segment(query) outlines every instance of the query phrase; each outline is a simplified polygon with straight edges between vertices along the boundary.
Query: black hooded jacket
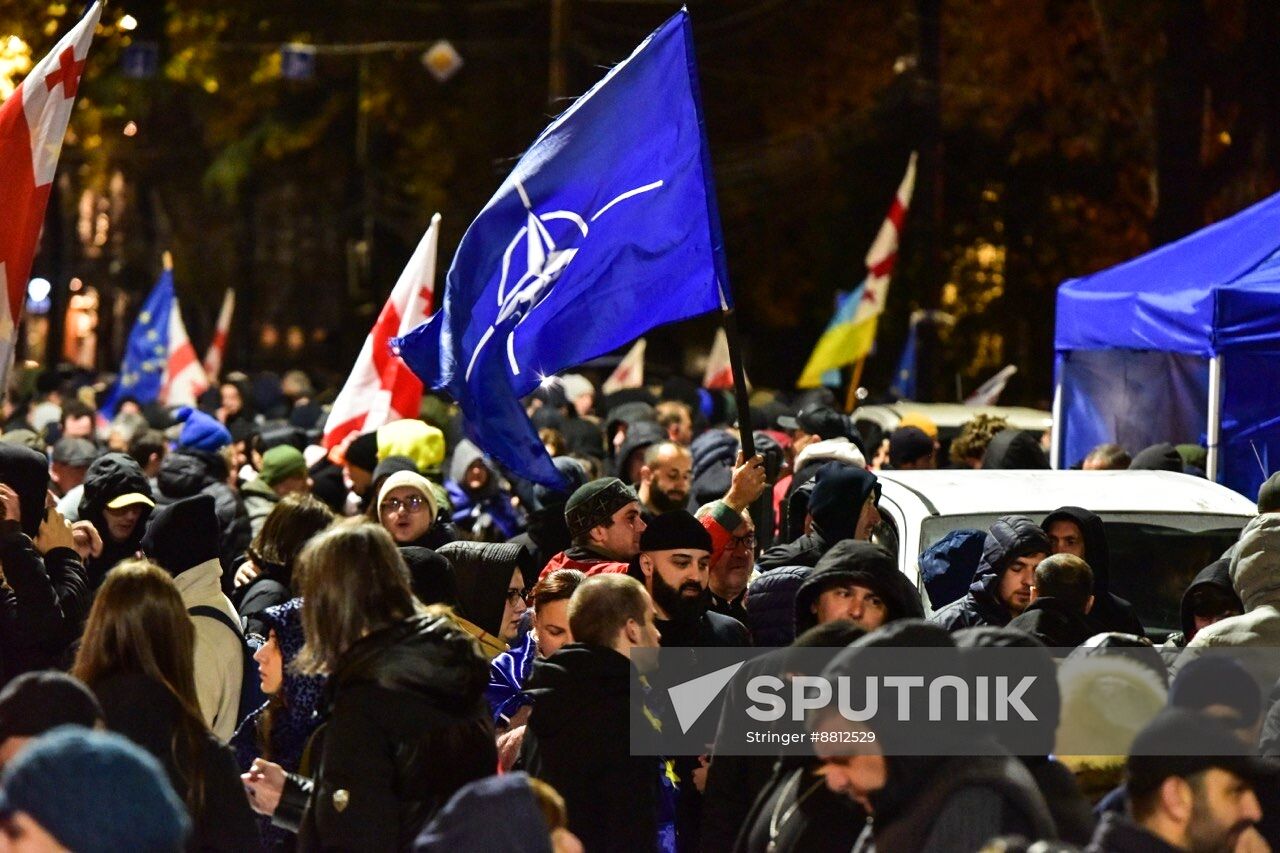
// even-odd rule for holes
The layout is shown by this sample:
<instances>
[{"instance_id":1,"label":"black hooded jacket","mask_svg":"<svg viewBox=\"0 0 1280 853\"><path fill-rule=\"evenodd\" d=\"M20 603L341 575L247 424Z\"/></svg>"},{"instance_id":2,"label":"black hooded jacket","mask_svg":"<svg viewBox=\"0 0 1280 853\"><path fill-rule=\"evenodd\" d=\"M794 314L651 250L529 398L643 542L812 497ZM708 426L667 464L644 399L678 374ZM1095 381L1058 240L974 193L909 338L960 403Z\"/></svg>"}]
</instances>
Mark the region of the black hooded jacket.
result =
<instances>
[{"instance_id":1,"label":"black hooded jacket","mask_svg":"<svg viewBox=\"0 0 1280 853\"><path fill-rule=\"evenodd\" d=\"M311 749L318 762L309 804L299 832L299 850L406 850L420 829L460 786L493 773L497 757L488 720L482 697L489 666L476 652L473 641L448 618L420 614L363 637L343 653L327 684L327 720ZM481 737L462 738L452 752L443 753L439 733L444 727L454 731L477 729Z\"/></svg>"},{"instance_id":2,"label":"black hooded jacket","mask_svg":"<svg viewBox=\"0 0 1280 853\"><path fill-rule=\"evenodd\" d=\"M1231 581L1230 568L1231 560L1227 557L1211 563L1197 574L1182 596L1180 610L1180 620L1181 632L1173 635L1169 639L1175 646L1184 647L1195 634L1193 603L1196 592L1204 588L1211 587L1221 592L1224 599L1233 602L1238 613L1244 613L1244 607Z\"/></svg>"},{"instance_id":3,"label":"black hooded jacket","mask_svg":"<svg viewBox=\"0 0 1280 853\"><path fill-rule=\"evenodd\" d=\"M224 592L228 592L233 581L235 562L250 544L252 534L249 516L242 499L227 483L228 470L225 462L219 454L187 448L175 451L164 458L157 479L160 493L157 497L157 504L167 504L180 499L204 493L213 496L220 530L220 561L222 565Z\"/></svg>"},{"instance_id":4,"label":"black hooded jacket","mask_svg":"<svg viewBox=\"0 0 1280 853\"><path fill-rule=\"evenodd\" d=\"M48 482L47 461L42 454L22 446L0 442L0 480L18 494L22 524L12 520L0 521L0 644L0 683L29 670L61 667L66 650L77 637L91 601L86 575L77 553L67 548L54 548L41 556L32 542L45 515L43 506Z\"/></svg>"},{"instance_id":5,"label":"black hooded jacket","mask_svg":"<svg viewBox=\"0 0 1280 853\"><path fill-rule=\"evenodd\" d=\"M811 532L788 544L773 546L758 559L759 570L764 571L781 566L816 566L820 558L837 542L854 538L862 507L870 495L879 498L880 488L875 475L862 469L837 462L829 462L822 467L814 477L815 484L809 503L809 513L812 518Z\"/></svg>"},{"instance_id":6,"label":"black hooded jacket","mask_svg":"<svg viewBox=\"0 0 1280 853\"><path fill-rule=\"evenodd\" d=\"M1126 600L1110 592L1110 555L1104 526L1100 517L1089 510L1073 506L1064 506L1046 516L1041 526L1045 531L1053 521L1066 520L1074 522L1081 530L1084 542L1085 552L1083 558L1093 571L1095 603L1087 618L1095 633L1118 632L1146 636L1143 627L1132 605Z\"/></svg>"},{"instance_id":7,"label":"black hooded jacket","mask_svg":"<svg viewBox=\"0 0 1280 853\"><path fill-rule=\"evenodd\" d=\"M653 851L657 840L657 803L661 759L651 756L630 755L630 727L647 725L640 711L632 707L631 691L638 677L627 657L609 648L576 643L567 645L550 658L536 662L526 689L535 699L522 747L522 761L528 773L550 784L564 797L569 817L569 828L588 850Z\"/></svg>"},{"instance_id":8,"label":"black hooded jacket","mask_svg":"<svg viewBox=\"0 0 1280 853\"><path fill-rule=\"evenodd\" d=\"M116 542L111 539L104 514L107 504L120 496L133 493L152 496L151 488L143 470L133 458L124 453L108 453L95 460L86 473L79 511L79 519L91 522L101 535L103 548L99 556L89 558L86 567L91 588L96 589L101 583L107 572L119 562L134 556L139 549L150 512L146 507L127 541Z\"/></svg>"},{"instance_id":9,"label":"black hooded jacket","mask_svg":"<svg viewBox=\"0 0 1280 853\"><path fill-rule=\"evenodd\" d=\"M1051 596L1041 596L1029 604L1024 612L1013 618L1008 624L1007 628L1024 632L1034 637L1050 648L1070 649L1082 644L1097 632L1084 615L1074 610L1061 600Z\"/></svg>"},{"instance_id":10,"label":"black hooded jacket","mask_svg":"<svg viewBox=\"0 0 1280 853\"><path fill-rule=\"evenodd\" d=\"M880 546L858 540L844 540L831 547L807 576L797 591L794 605L795 631L796 637L818 624L813 608L822 592L838 582L853 583L870 589L882 598L888 611L886 622L904 618L924 618L923 607L917 590L899 570L893 557Z\"/></svg>"},{"instance_id":11,"label":"black hooded jacket","mask_svg":"<svg viewBox=\"0 0 1280 853\"><path fill-rule=\"evenodd\" d=\"M450 562L455 572L460 615L494 637L500 635L508 588L515 570L520 571L526 587L531 585L530 578L536 578L537 570L527 549L515 543L486 543L467 541L448 543L437 551Z\"/></svg>"},{"instance_id":12,"label":"black hooded jacket","mask_svg":"<svg viewBox=\"0 0 1280 853\"><path fill-rule=\"evenodd\" d=\"M965 596L937 611L930 617L930 621L952 631L962 628L989 625L1000 627L1007 625L1013 615L998 598L999 586L1005 570L1014 559L1028 554L1049 552L1049 543L1042 529L1029 519L1021 516L1005 516L996 521L990 529L984 543L983 554L969 589Z\"/></svg>"},{"instance_id":13,"label":"black hooded jacket","mask_svg":"<svg viewBox=\"0 0 1280 853\"><path fill-rule=\"evenodd\" d=\"M1005 429L995 435L991 440L983 458L982 469L987 470L1011 469L1016 470L1049 469L1049 462L1035 434L1027 431L1012 429Z\"/></svg>"}]
</instances>

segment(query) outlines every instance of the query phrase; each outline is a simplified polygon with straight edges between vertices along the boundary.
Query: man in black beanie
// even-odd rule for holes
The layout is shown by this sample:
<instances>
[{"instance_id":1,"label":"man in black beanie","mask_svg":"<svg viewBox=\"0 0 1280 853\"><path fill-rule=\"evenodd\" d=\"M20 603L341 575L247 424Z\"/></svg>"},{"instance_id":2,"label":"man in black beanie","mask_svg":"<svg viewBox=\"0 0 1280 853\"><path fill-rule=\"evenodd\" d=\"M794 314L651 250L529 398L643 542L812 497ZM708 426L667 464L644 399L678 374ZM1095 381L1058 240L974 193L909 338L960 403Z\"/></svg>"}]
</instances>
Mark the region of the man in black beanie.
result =
<instances>
[{"instance_id":1,"label":"man in black beanie","mask_svg":"<svg viewBox=\"0 0 1280 853\"><path fill-rule=\"evenodd\" d=\"M590 575L605 573L628 573L630 561L640 552L640 537L647 528L635 492L616 477L593 480L575 490L565 504L564 513L572 544L569 548L553 556L542 570L541 578L560 568L576 569Z\"/></svg>"},{"instance_id":2,"label":"man in black beanie","mask_svg":"<svg viewBox=\"0 0 1280 853\"><path fill-rule=\"evenodd\" d=\"M219 527L213 496L203 494L179 500L156 511L141 542L142 553L172 575L195 627L194 662L195 685L201 710L212 732L224 741L229 740L236 728L244 670L243 642L238 614L220 586L222 569L219 559Z\"/></svg>"},{"instance_id":3,"label":"man in black beanie","mask_svg":"<svg viewBox=\"0 0 1280 853\"><path fill-rule=\"evenodd\" d=\"M701 522L683 509L655 517L641 536L640 553L632 568L631 575L643 583L653 600L657 614L656 623L662 635L662 647L733 647L749 645L749 635L743 624L730 617L708 610L709 559L712 548L711 536Z\"/></svg>"}]
</instances>

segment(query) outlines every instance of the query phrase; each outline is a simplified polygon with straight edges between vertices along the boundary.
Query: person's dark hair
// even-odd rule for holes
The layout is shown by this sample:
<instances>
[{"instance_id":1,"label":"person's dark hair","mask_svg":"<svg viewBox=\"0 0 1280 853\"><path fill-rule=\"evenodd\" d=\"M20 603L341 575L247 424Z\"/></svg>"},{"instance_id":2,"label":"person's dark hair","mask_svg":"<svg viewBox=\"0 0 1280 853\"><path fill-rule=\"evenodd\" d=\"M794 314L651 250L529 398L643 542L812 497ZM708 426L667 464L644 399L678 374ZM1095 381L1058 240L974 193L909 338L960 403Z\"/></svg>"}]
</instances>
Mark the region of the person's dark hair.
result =
<instances>
[{"instance_id":1,"label":"person's dark hair","mask_svg":"<svg viewBox=\"0 0 1280 853\"><path fill-rule=\"evenodd\" d=\"M589 577L579 585L571 597L568 612L570 627L575 642L611 648L619 631L631 620L644 625L648 614L649 604L644 587L634 579L624 574L603 574Z\"/></svg>"},{"instance_id":2,"label":"person's dark hair","mask_svg":"<svg viewBox=\"0 0 1280 853\"><path fill-rule=\"evenodd\" d=\"M169 573L147 560L126 560L111 569L97 593L70 673L91 688L108 677L124 674L142 674L166 688L175 699L180 713L171 744L176 765L188 785L187 804L195 817L202 811L204 802L203 749L209 730L201 712L194 679L194 627L180 593Z\"/></svg>"},{"instance_id":3,"label":"person's dark hair","mask_svg":"<svg viewBox=\"0 0 1280 853\"><path fill-rule=\"evenodd\" d=\"M1068 554L1055 554L1041 561L1034 573L1034 584L1038 595L1052 597L1073 610L1083 614L1093 589L1093 573L1088 564L1078 557Z\"/></svg>"},{"instance_id":4,"label":"person's dark hair","mask_svg":"<svg viewBox=\"0 0 1280 853\"><path fill-rule=\"evenodd\" d=\"M1103 443L1093 448L1086 456L1084 462L1097 464L1099 468L1106 470L1127 470L1132 462L1131 456L1120 445L1113 443Z\"/></svg>"},{"instance_id":5,"label":"person's dark hair","mask_svg":"<svg viewBox=\"0 0 1280 853\"><path fill-rule=\"evenodd\" d=\"M686 403L678 400L664 400L655 407L654 414L655 420L664 430L668 430L671 426L680 424L686 416L692 422L693 409Z\"/></svg>"},{"instance_id":6,"label":"person's dark hair","mask_svg":"<svg viewBox=\"0 0 1280 853\"><path fill-rule=\"evenodd\" d=\"M306 603L301 616L307 642L297 658L297 670L308 675L330 672L343 653L361 637L407 618L416 611L407 568L390 534L380 526L363 520L333 527L315 536L299 554L294 571L296 589Z\"/></svg>"},{"instance_id":7,"label":"person's dark hair","mask_svg":"<svg viewBox=\"0 0 1280 853\"><path fill-rule=\"evenodd\" d=\"M582 572L574 569L557 569L539 580L531 590L529 599L535 610L545 605L556 601L570 599L586 577Z\"/></svg>"},{"instance_id":8,"label":"person's dark hair","mask_svg":"<svg viewBox=\"0 0 1280 853\"><path fill-rule=\"evenodd\" d=\"M91 417L95 414L94 409L78 399L69 399L62 404L61 411L60 424L64 429L69 418Z\"/></svg>"},{"instance_id":9,"label":"person's dark hair","mask_svg":"<svg viewBox=\"0 0 1280 853\"><path fill-rule=\"evenodd\" d=\"M166 450L167 444L163 431L154 429L144 429L135 433L129 443L128 453L144 470L151 456L156 454L163 456Z\"/></svg>"},{"instance_id":10,"label":"person's dark hair","mask_svg":"<svg viewBox=\"0 0 1280 853\"><path fill-rule=\"evenodd\" d=\"M283 583L290 584L294 562L307 543L317 534L331 525L337 518L326 504L309 494L292 493L282 498L266 517L262 527L248 548L247 554L257 567Z\"/></svg>"}]
</instances>

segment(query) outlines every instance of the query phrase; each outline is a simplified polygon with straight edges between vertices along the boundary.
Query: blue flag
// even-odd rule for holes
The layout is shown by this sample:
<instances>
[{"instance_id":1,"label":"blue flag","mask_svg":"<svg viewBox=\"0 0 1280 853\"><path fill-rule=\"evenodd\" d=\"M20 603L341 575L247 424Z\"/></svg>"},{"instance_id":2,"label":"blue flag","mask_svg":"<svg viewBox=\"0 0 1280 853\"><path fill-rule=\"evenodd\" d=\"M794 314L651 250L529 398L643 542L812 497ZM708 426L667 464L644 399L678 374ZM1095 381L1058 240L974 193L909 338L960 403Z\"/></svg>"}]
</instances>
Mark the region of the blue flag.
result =
<instances>
[{"instance_id":1,"label":"blue flag","mask_svg":"<svg viewBox=\"0 0 1280 853\"><path fill-rule=\"evenodd\" d=\"M889 391L900 400L915 400L917 391L917 328L918 324L914 319L909 325L908 336Z\"/></svg>"},{"instance_id":2,"label":"blue flag","mask_svg":"<svg viewBox=\"0 0 1280 853\"><path fill-rule=\"evenodd\" d=\"M519 402L546 377L614 350L661 324L677 321L728 306L727 279L698 92L688 14L682 9L541 133L464 235L447 276L442 308L430 320L391 345L427 386L448 391L461 405L471 439L517 474L548 485L564 485Z\"/></svg>"},{"instance_id":3,"label":"blue flag","mask_svg":"<svg viewBox=\"0 0 1280 853\"><path fill-rule=\"evenodd\" d=\"M155 401L160 395L168 362L170 318L175 303L173 271L167 268L161 274L156 284L144 303L128 337L118 379L109 391L105 401L100 408L105 418L113 418L120 401L129 396L144 405Z\"/></svg>"}]
</instances>

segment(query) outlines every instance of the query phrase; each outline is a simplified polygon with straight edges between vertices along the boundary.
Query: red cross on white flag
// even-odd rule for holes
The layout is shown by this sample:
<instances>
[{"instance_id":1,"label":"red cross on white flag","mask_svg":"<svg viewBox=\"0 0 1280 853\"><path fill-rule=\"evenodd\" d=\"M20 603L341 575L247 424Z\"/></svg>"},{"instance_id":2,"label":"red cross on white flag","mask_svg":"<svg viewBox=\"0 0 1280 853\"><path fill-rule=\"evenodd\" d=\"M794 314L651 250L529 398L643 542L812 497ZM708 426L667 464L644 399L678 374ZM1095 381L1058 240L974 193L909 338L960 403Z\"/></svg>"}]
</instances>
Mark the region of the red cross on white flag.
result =
<instances>
[{"instance_id":1,"label":"red cross on white flag","mask_svg":"<svg viewBox=\"0 0 1280 853\"><path fill-rule=\"evenodd\" d=\"M326 448L332 448L342 443L347 437L370 431L393 420L417 417L423 392L423 384L389 348L391 338L405 334L424 322L433 311L435 274L440 215L436 214L393 289L363 346L352 370L333 406L325 425L323 443Z\"/></svg>"},{"instance_id":2,"label":"red cross on white flag","mask_svg":"<svg viewBox=\"0 0 1280 853\"><path fill-rule=\"evenodd\" d=\"M0 389L5 388L29 277L62 143L84 69L89 46L102 9L96 1L86 14L35 67L0 108L0 240L0 279L4 280L6 301L0 308Z\"/></svg>"}]
</instances>

